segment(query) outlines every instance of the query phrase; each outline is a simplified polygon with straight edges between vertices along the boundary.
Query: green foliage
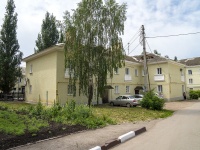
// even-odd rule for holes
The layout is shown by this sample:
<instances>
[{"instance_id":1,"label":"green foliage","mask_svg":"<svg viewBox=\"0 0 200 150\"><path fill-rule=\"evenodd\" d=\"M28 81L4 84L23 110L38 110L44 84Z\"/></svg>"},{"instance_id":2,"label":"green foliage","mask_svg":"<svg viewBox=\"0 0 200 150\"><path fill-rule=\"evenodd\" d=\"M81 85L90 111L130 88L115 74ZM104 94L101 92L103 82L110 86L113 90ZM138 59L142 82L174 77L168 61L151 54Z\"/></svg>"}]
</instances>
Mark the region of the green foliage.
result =
<instances>
[{"instance_id":1,"label":"green foliage","mask_svg":"<svg viewBox=\"0 0 200 150\"><path fill-rule=\"evenodd\" d=\"M191 100L192 99L198 99L200 96L200 90L195 90L197 91L193 90L190 90L189 95Z\"/></svg>"},{"instance_id":2,"label":"green foliage","mask_svg":"<svg viewBox=\"0 0 200 150\"><path fill-rule=\"evenodd\" d=\"M31 133L39 131L42 127L44 127L48 126L48 122L40 119L37 119L33 117L29 117L26 115L21 115L17 114L14 112L4 111L0 110L0 132L2 132L8 134L18 135L22 135L27 131L31 132Z\"/></svg>"},{"instance_id":3,"label":"green foliage","mask_svg":"<svg viewBox=\"0 0 200 150\"><path fill-rule=\"evenodd\" d=\"M88 96L88 103L90 107L92 96L94 86L93 81L95 81L95 85L98 92L96 96L101 96L104 90L104 86L106 85L107 81L107 76L113 77L113 71L114 69L122 67L124 63L123 44L120 35L122 35L124 31L124 23L126 19L126 4L120 5L113 0L106 1L104 4L102 0L83 0L78 4L78 8L74 12L72 16L67 12L65 13L66 33L65 54L66 68L69 68L70 79L70 83L75 87L78 79L79 87L79 93L82 93Z\"/></svg>"},{"instance_id":4,"label":"green foliage","mask_svg":"<svg viewBox=\"0 0 200 150\"><path fill-rule=\"evenodd\" d=\"M56 23L56 19L53 15L53 13L51 16L49 12L46 12L45 19L43 21L41 28L41 33L38 34L38 37L36 41L36 47L35 52L39 52L43 50L44 50L44 49L56 44L58 42L59 38L59 34Z\"/></svg>"},{"instance_id":5,"label":"green foliage","mask_svg":"<svg viewBox=\"0 0 200 150\"><path fill-rule=\"evenodd\" d=\"M156 96L154 92L153 91L152 89L151 91L150 91L146 93L145 94L140 104L141 104L141 106L147 109L158 110L162 110L164 106L164 99L162 99Z\"/></svg>"},{"instance_id":6,"label":"green foliage","mask_svg":"<svg viewBox=\"0 0 200 150\"><path fill-rule=\"evenodd\" d=\"M16 32L17 26L17 13L15 13L15 5L13 0L8 0L7 3L5 16L4 20L0 33L0 90L4 92L5 93L9 93L13 88L14 87L18 77L21 77L21 70L19 67L21 63L23 53L19 50L19 46L17 38L17 30Z\"/></svg>"}]
</instances>

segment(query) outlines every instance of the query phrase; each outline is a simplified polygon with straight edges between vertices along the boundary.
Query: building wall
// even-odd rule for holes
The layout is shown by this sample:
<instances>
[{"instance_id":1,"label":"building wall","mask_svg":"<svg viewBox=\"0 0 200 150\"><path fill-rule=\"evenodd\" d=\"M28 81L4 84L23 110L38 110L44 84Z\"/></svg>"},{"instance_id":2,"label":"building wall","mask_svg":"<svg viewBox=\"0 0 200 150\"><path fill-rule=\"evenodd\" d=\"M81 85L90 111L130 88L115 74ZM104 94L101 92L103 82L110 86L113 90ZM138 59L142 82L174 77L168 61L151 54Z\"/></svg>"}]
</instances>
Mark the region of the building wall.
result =
<instances>
[{"instance_id":1,"label":"building wall","mask_svg":"<svg viewBox=\"0 0 200 150\"><path fill-rule=\"evenodd\" d=\"M126 61L124 67L118 69L118 73L114 73L113 77L112 79L108 78L107 80L107 84L112 86L115 89L110 89L109 92L109 100L115 99L116 98L120 95L133 95L135 94L135 90L136 86L142 86L141 81L141 65L139 64ZM128 93L126 89L128 85L129 87L129 91ZM118 87L118 91L116 91L116 87ZM129 73L127 75L127 68ZM136 75L135 70L137 70L137 74Z\"/></svg>"},{"instance_id":2,"label":"building wall","mask_svg":"<svg viewBox=\"0 0 200 150\"><path fill-rule=\"evenodd\" d=\"M26 101L34 103L37 103L39 100L40 99L43 104L53 104L56 99L56 58L57 60L56 52L54 52L49 54L48 54L33 60L26 62L26 78L28 79L26 85L25 89ZM31 71L31 65L32 67L32 74Z\"/></svg>"},{"instance_id":3,"label":"building wall","mask_svg":"<svg viewBox=\"0 0 200 150\"><path fill-rule=\"evenodd\" d=\"M192 90L200 90L200 66L198 65L196 66L187 66L185 70L187 71L185 71L186 77L187 92L186 90L187 94L188 95L189 95L189 91ZM192 74L188 74L188 70L192 70ZM193 83L189 83L189 79L192 79L193 81Z\"/></svg>"},{"instance_id":4,"label":"building wall","mask_svg":"<svg viewBox=\"0 0 200 150\"><path fill-rule=\"evenodd\" d=\"M79 92L78 83L77 81L76 90L76 94L75 98L72 94L69 94L68 89L69 81L69 77L66 78L65 75L65 64L64 60L65 60L64 56L64 52L62 51L57 51L57 69L56 73L57 79L56 83L58 93L57 91L58 96L57 94L58 99L61 104L65 104L68 101L74 100L79 104L87 104L88 100L88 98L84 95L83 94L79 95ZM97 99L95 87L94 88L94 92L93 97L92 104L96 104L97 103ZM100 97L99 99L99 103L102 103L102 101Z\"/></svg>"}]
</instances>

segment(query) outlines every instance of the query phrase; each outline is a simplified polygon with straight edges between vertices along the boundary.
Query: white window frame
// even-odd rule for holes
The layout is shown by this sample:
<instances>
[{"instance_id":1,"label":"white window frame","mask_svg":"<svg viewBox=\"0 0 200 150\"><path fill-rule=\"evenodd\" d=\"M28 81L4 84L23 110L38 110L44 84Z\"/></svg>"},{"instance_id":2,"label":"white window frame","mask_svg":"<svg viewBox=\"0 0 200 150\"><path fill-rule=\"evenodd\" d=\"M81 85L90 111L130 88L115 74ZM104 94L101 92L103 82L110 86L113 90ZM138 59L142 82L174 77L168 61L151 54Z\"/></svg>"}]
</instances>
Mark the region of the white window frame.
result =
<instances>
[{"instance_id":1,"label":"white window frame","mask_svg":"<svg viewBox=\"0 0 200 150\"><path fill-rule=\"evenodd\" d=\"M137 78L138 74L138 69L135 69L135 75Z\"/></svg>"},{"instance_id":2,"label":"white window frame","mask_svg":"<svg viewBox=\"0 0 200 150\"><path fill-rule=\"evenodd\" d=\"M30 68L30 74L34 73L33 72L33 65L31 63Z\"/></svg>"},{"instance_id":3,"label":"white window frame","mask_svg":"<svg viewBox=\"0 0 200 150\"><path fill-rule=\"evenodd\" d=\"M119 74L119 68L115 68L117 69L114 69L115 74Z\"/></svg>"},{"instance_id":4,"label":"white window frame","mask_svg":"<svg viewBox=\"0 0 200 150\"><path fill-rule=\"evenodd\" d=\"M157 74L162 74L162 68L157 68Z\"/></svg>"},{"instance_id":5,"label":"white window frame","mask_svg":"<svg viewBox=\"0 0 200 150\"><path fill-rule=\"evenodd\" d=\"M188 75L192 75L192 70L188 70Z\"/></svg>"},{"instance_id":6,"label":"white window frame","mask_svg":"<svg viewBox=\"0 0 200 150\"><path fill-rule=\"evenodd\" d=\"M142 76L144 76L144 70L142 70Z\"/></svg>"},{"instance_id":7,"label":"white window frame","mask_svg":"<svg viewBox=\"0 0 200 150\"><path fill-rule=\"evenodd\" d=\"M190 78L189 80L189 84L193 84L193 79Z\"/></svg>"},{"instance_id":8,"label":"white window frame","mask_svg":"<svg viewBox=\"0 0 200 150\"><path fill-rule=\"evenodd\" d=\"M157 87L157 91L160 93L164 92L163 91L163 86L162 85L158 85Z\"/></svg>"},{"instance_id":9,"label":"white window frame","mask_svg":"<svg viewBox=\"0 0 200 150\"><path fill-rule=\"evenodd\" d=\"M126 93L130 93L130 86L126 86Z\"/></svg>"},{"instance_id":10,"label":"white window frame","mask_svg":"<svg viewBox=\"0 0 200 150\"><path fill-rule=\"evenodd\" d=\"M130 71L129 68L125 68L125 73L126 75L130 75Z\"/></svg>"},{"instance_id":11,"label":"white window frame","mask_svg":"<svg viewBox=\"0 0 200 150\"><path fill-rule=\"evenodd\" d=\"M116 85L114 91L115 89L115 94L118 94L119 92L119 87L120 86Z\"/></svg>"},{"instance_id":12,"label":"white window frame","mask_svg":"<svg viewBox=\"0 0 200 150\"><path fill-rule=\"evenodd\" d=\"M69 95L73 95L73 85L68 85L67 95L68 94Z\"/></svg>"}]
</instances>

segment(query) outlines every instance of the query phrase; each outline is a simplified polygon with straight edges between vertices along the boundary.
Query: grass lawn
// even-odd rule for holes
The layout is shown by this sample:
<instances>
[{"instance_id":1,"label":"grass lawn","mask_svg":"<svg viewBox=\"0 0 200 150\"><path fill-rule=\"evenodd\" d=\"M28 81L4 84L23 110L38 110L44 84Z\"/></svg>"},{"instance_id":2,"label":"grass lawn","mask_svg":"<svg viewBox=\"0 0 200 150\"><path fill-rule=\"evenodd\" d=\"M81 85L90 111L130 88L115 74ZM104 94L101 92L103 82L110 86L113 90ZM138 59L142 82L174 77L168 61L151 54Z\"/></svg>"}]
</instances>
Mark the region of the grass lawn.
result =
<instances>
[{"instance_id":1,"label":"grass lawn","mask_svg":"<svg viewBox=\"0 0 200 150\"><path fill-rule=\"evenodd\" d=\"M100 116L106 116L110 118L114 121L119 124L121 123L130 122L134 122L150 120L161 118L165 118L171 116L173 113L173 111L169 110L165 110L159 111L149 110L139 107L132 107L132 108L112 106L106 105L101 105L93 108L95 113L96 114Z\"/></svg>"},{"instance_id":2,"label":"grass lawn","mask_svg":"<svg viewBox=\"0 0 200 150\"><path fill-rule=\"evenodd\" d=\"M41 128L43 127L47 127L48 126L48 122L44 120L38 119L37 119L34 117L30 117L26 115L24 115L16 114L15 112L11 112L5 111L0 110L0 132L4 132L6 134L18 135L22 135L25 134L26 131L32 133L36 132L37 131Z\"/></svg>"},{"instance_id":3,"label":"grass lawn","mask_svg":"<svg viewBox=\"0 0 200 150\"><path fill-rule=\"evenodd\" d=\"M165 118L172 115L174 111L167 110L157 111L149 110L139 107L125 108L127 107L115 107L107 105L103 105L92 107L91 111L87 106L74 105L70 104L62 109L60 106L55 106L51 108L46 108L41 105L34 105L28 104L21 102L0 102L0 131L7 134L18 135L23 135L27 131L31 133L37 132L43 127L49 127L48 121L52 121L63 124L79 124L85 126L89 128L96 128L105 126L109 124L118 124L128 122L132 122L137 123L135 122L142 121L151 120L159 118Z\"/></svg>"}]
</instances>

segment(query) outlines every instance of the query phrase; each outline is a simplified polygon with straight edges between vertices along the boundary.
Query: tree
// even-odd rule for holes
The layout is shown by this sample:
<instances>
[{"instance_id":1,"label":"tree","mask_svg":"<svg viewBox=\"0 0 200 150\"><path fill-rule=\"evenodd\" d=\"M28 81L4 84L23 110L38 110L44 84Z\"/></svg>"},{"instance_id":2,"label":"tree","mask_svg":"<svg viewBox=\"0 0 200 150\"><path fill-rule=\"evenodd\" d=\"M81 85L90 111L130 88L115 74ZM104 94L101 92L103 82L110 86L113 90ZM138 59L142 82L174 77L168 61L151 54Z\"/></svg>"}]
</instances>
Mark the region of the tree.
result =
<instances>
[{"instance_id":1,"label":"tree","mask_svg":"<svg viewBox=\"0 0 200 150\"><path fill-rule=\"evenodd\" d=\"M174 61L178 61L177 56L175 56L174 59Z\"/></svg>"},{"instance_id":2,"label":"tree","mask_svg":"<svg viewBox=\"0 0 200 150\"><path fill-rule=\"evenodd\" d=\"M107 83L108 74L112 79L113 75L113 70L122 67L124 64L124 59L123 44L120 35L122 35L124 30L124 23L126 19L126 5L124 2L121 6L113 0L109 0L104 3L100 0L92 1L94 0L83 0L78 4L78 8L74 12L72 18L68 13L65 17L65 21L68 25L66 30L65 57L66 66L65 67L69 69L70 78L69 83L73 85L75 92L77 80L79 81L79 94L82 93L88 97L88 105L90 106L93 95L94 87L97 91L97 98L103 94L104 88Z\"/></svg>"},{"instance_id":3,"label":"tree","mask_svg":"<svg viewBox=\"0 0 200 150\"><path fill-rule=\"evenodd\" d=\"M167 55L165 55L165 58L169 58L169 56Z\"/></svg>"},{"instance_id":4,"label":"tree","mask_svg":"<svg viewBox=\"0 0 200 150\"><path fill-rule=\"evenodd\" d=\"M21 71L20 66L22 58L23 53L19 51L19 46L17 38L17 31L16 33L17 25L17 13L14 12L15 8L15 5L13 0L8 0L7 3L5 16L1 31L0 32L0 90L7 94L13 89L18 78L19 77L21 76Z\"/></svg>"},{"instance_id":5,"label":"tree","mask_svg":"<svg viewBox=\"0 0 200 150\"><path fill-rule=\"evenodd\" d=\"M156 50L154 50L154 54L160 55L162 54L157 52L159 51Z\"/></svg>"},{"instance_id":6,"label":"tree","mask_svg":"<svg viewBox=\"0 0 200 150\"><path fill-rule=\"evenodd\" d=\"M58 42L59 38L59 34L56 23L56 19L53 15L52 13L51 16L49 12L46 12L45 19L43 21L41 28L41 33L38 34L38 37L36 41L36 47L35 52L39 52L43 50L44 50L44 49L56 44Z\"/></svg>"}]
</instances>

